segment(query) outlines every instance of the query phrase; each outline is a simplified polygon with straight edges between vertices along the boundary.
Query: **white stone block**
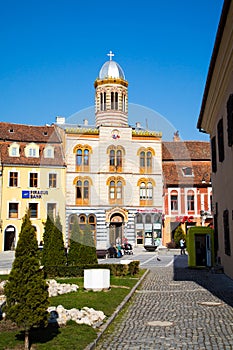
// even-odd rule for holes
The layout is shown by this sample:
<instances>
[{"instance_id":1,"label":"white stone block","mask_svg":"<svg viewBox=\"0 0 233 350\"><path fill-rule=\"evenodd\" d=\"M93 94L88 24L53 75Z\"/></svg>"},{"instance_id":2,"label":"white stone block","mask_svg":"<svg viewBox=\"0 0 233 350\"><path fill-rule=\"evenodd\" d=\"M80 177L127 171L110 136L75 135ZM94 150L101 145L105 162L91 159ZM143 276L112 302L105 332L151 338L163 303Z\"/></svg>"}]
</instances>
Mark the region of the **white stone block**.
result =
<instances>
[{"instance_id":1,"label":"white stone block","mask_svg":"<svg viewBox=\"0 0 233 350\"><path fill-rule=\"evenodd\" d=\"M84 289L98 291L104 289L109 289L110 287L110 270L108 269L87 269L85 270L84 271Z\"/></svg>"}]
</instances>

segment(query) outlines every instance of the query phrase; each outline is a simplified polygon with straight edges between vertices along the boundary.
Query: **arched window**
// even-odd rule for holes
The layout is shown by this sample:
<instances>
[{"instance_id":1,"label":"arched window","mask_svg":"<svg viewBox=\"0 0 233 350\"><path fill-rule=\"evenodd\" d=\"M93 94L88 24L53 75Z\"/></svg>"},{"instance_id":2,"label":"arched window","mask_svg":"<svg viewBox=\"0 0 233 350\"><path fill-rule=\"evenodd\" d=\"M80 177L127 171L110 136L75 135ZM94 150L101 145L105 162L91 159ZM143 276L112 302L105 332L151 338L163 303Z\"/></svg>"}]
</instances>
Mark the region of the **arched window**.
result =
<instances>
[{"instance_id":1,"label":"arched window","mask_svg":"<svg viewBox=\"0 0 233 350\"><path fill-rule=\"evenodd\" d=\"M144 182L142 182L140 186L140 200L146 200L146 186Z\"/></svg>"},{"instance_id":2,"label":"arched window","mask_svg":"<svg viewBox=\"0 0 233 350\"><path fill-rule=\"evenodd\" d=\"M92 214L88 216L88 223L90 226L92 232L95 245L96 245L96 216Z\"/></svg>"},{"instance_id":3,"label":"arched window","mask_svg":"<svg viewBox=\"0 0 233 350\"><path fill-rule=\"evenodd\" d=\"M70 240L71 234L73 227L73 226L75 222L75 220L78 224L77 217L74 213L73 215L70 215L68 221L68 243Z\"/></svg>"},{"instance_id":4,"label":"arched window","mask_svg":"<svg viewBox=\"0 0 233 350\"><path fill-rule=\"evenodd\" d=\"M86 149L84 151L84 166L88 166L89 164L89 151L90 150Z\"/></svg>"},{"instance_id":5,"label":"arched window","mask_svg":"<svg viewBox=\"0 0 233 350\"><path fill-rule=\"evenodd\" d=\"M102 92L101 94L100 92L100 109L101 111L106 110L106 92Z\"/></svg>"},{"instance_id":6,"label":"arched window","mask_svg":"<svg viewBox=\"0 0 233 350\"><path fill-rule=\"evenodd\" d=\"M122 172L123 162L124 149L120 146L110 146L107 152L108 152L109 156L109 171L112 172Z\"/></svg>"},{"instance_id":7,"label":"arched window","mask_svg":"<svg viewBox=\"0 0 233 350\"><path fill-rule=\"evenodd\" d=\"M117 150L116 162L116 166L118 167L122 167L122 151L121 150Z\"/></svg>"},{"instance_id":8,"label":"arched window","mask_svg":"<svg viewBox=\"0 0 233 350\"><path fill-rule=\"evenodd\" d=\"M82 164L82 150L80 149L77 150L76 159L76 166L81 166Z\"/></svg>"},{"instance_id":9,"label":"arched window","mask_svg":"<svg viewBox=\"0 0 233 350\"><path fill-rule=\"evenodd\" d=\"M138 214L136 218L136 222L138 223L142 223L143 222L142 219L142 214Z\"/></svg>"},{"instance_id":10,"label":"arched window","mask_svg":"<svg viewBox=\"0 0 233 350\"><path fill-rule=\"evenodd\" d=\"M79 145L74 148L74 152L76 156L76 171L80 172L84 171L82 172L90 171L89 166L90 168L90 153L91 149L90 147L86 145L82 146L83 145Z\"/></svg>"},{"instance_id":11,"label":"arched window","mask_svg":"<svg viewBox=\"0 0 233 350\"><path fill-rule=\"evenodd\" d=\"M149 150L146 155L147 165L147 169L152 168L152 154Z\"/></svg>"},{"instance_id":12,"label":"arched window","mask_svg":"<svg viewBox=\"0 0 233 350\"><path fill-rule=\"evenodd\" d=\"M77 168L78 167L80 171L82 167L84 171L84 168L89 166L89 150L87 149L83 150L79 149L77 150L76 159L76 170Z\"/></svg>"},{"instance_id":13,"label":"arched window","mask_svg":"<svg viewBox=\"0 0 233 350\"><path fill-rule=\"evenodd\" d=\"M143 173L150 173L152 172L153 164L153 156L155 156L155 153L153 149L149 148L144 148L138 151L139 159L140 172Z\"/></svg>"},{"instance_id":14,"label":"arched window","mask_svg":"<svg viewBox=\"0 0 233 350\"><path fill-rule=\"evenodd\" d=\"M111 109L114 110L118 110L118 93L116 92L111 92Z\"/></svg>"},{"instance_id":15,"label":"arched window","mask_svg":"<svg viewBox=\"0 0 233 350\"><path fill-rule=\"evenodd\" d=\"M140 205L152 205L153 203L153 186L155 186L154 181L149 179L145 179L143 180L139 180L138 184L139 188L139 193Z\"/></svg>"},{"instance_id":16,"label":"arched window","mask_svg":"<svg viewBox=\"0 0 233 350\"><path fill-rule=\"evenodd\" d=\"M79 225L81 230L84 230L86 223L87 225L87 220L86 215L81 214L80 216L79 214Z\"/></svg>"},{"instance_id":17,"label":"arched window","mask_svg":"<svg viewBox=\"0 0 233 350\"><path fill-rule=\"evenodd\" d=\"M109 156L109 162L110 166L115 166L115 150L111 150Z\"/></svg>"},{"instance_id":18,"label":"arched window","mask_svg":"<svg viewBox=\"0 0 233 350\"><path fill-rule=\"evenodd\" d=\"M140 168L145 168L145 152L143 151L141 152L140 153Z\"/></svg>"},{"instance_id":19,"label":"arched window","mask_svg":"<svg viewBox=\"0 0 233 350\"><path fill-rule=\"evenodd\" d=\"M122 196L122 182L120 181L117 182L116 192L116 196L117 200L121 200Z\"/></svg>"},{"instance_id":20,"label":"arched window","mask_svg":"<svg viewBox=\"0 0 233 350\"><path fill-rule=\"evenodd\" d=\"M109 196L110 200L114 200L115 198L115 182L113 181L110 182L109 191Z\"/></svg>"},{"instance_id":21,"label":"arched window","mask_svg":"<svg viewBox=\"0 0 233 350\"><path fill-rule=\"evenodd\" d=\"M90 188L89 181L87 180L81 180L81 179L76 182L76 204L79 205L85 205L89 204L89 186Z\"/></svg>"},{"instance_id":22,"label":"arched window","mask_svg":"<svg viewBox=\"0 0 233 350\"><path fill-rule=\"evenodd\" d=\"M146 214L145 221L147 223L151 223L151 215L150 214Z\"/></svg>"},{"instance_id":23,"label":"arched window","mask_svg":"<svg viewBox=\"0 0 233 350\"><path fill-rule=\"evenodd\" d=\"M122 96L122 111L125 112L126 112L126 96L124 93Z\"/></svg>"},{"instance_id":24,"label":"arched window","mask_svg":"<svg viewBox=\"0 0 233 350\"><path fill-rule=\"evenodd\" d=\"M151 182L148 182L147 185L147 199L152 200L153 196L153 187Z\"/></svg>"},{"instance_id":25,"label":"arched window","mask_svg":"<svg viewBox=\"0 0 233 350\"><path fill-rule=\"evenodd\" d=\"M110 204L122 204L123 198L123 182L121 179L117 178L110 178L112 179L107 181L107 185L109 186L109 200Z\"/></svg>"}]
</instances>

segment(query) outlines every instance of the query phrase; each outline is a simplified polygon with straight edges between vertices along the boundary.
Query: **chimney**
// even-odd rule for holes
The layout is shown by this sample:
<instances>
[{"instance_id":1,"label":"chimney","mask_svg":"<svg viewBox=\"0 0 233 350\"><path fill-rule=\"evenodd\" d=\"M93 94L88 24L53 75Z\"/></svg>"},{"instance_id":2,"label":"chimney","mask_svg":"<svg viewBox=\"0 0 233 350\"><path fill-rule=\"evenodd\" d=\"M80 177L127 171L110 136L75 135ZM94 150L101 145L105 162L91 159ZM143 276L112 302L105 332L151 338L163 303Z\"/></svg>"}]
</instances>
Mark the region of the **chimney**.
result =
<instances>
[{"instance_id":1,"label":"chimney","mask_svg":"<svg viewBox=\"0 0 233 350\"><path fill-rule=\"evenodd\" d=\"M56 119L56 124L65 124L65 117L59 116L57 116Z\"/></svg>"},{"instance_id":2,"label":"chimney","mask_svg":"<svg viewBox=\"0 0 233 350\"><path fill-rule=\"evenodd\" d=\"M173 141L175 142L180 141L179 131L176 131L173 136Z\"/></svg>"}]
</instances>

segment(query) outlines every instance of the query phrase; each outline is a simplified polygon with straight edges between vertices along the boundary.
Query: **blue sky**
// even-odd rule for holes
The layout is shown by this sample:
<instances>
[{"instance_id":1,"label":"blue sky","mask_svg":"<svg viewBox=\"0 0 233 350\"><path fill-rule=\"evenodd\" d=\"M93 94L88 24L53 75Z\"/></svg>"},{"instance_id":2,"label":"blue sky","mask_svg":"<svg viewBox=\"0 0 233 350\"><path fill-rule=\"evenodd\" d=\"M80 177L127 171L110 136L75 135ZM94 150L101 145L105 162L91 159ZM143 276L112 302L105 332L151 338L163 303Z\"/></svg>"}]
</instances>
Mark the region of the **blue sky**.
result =
<instances>
[{"instance_id":1,"label":"blue sky","mask_svg":"<svg viewBox=\"0 0 233 350\"><path fill-rule=\"evenodd\" d=\"M57 115L68 118L79 111L94 105L94 82L102 65L109 58L105 55L111 50L116 54L114 58L121 66L129 83L129 100L131 104L141 105L146 108L133 109L129 117L130 124L140 121L142 125L154 130L164 130L159 120L146 113L147 108L153 111L180 133L183 140L209 140L208 135L201 134L196 128L207 74L223 3L223 0L123 0L115 1L103 0L99 1L63 0L0 0L0 121L41 125L54 123ZM90 109L86 109L87 117Z\"/></svg>"}]
</instances>

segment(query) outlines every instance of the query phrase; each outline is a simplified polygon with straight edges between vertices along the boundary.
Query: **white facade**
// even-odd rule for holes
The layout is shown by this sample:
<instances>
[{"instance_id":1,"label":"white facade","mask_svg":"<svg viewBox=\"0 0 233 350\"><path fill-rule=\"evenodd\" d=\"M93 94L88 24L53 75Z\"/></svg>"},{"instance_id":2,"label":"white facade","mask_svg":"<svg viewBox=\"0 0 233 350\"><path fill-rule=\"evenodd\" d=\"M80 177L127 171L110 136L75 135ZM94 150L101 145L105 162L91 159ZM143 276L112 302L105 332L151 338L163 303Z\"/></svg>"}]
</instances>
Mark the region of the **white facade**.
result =
<instances>
[{"instance_id":1,"label":"white facade","mask_svg":"<svg viewBox=\"0 0 233 350\"><path fill-rule=\"evenodd\" d=\"M151 229L153 229L153 218L155 213L161 214L163 206L162 187L161 133L142 130L128 126L127 106L128 102L127 82L124 78L123 72L107 70L108 62L105 62L105 71L117 75L95 80L96 94L96 125L93 129L85 125L81 128L64 124L62 125L57 124L64 138L66 161L67 165L66 198L67 244L69 244L69 236L72 223L72 215L77 215L80 225L88 223L92 226L97 248L107 248L112 244L126 240L135 245L142 242L137 241L136 233L138 213L149 214L152 220ZM156 229L160 225L157 220ZM120 67L116 63L115 68ZM106 98L107 103L103 104ZM113 63L111 59L109 64Z\"/></svg>"}]
</instances>

